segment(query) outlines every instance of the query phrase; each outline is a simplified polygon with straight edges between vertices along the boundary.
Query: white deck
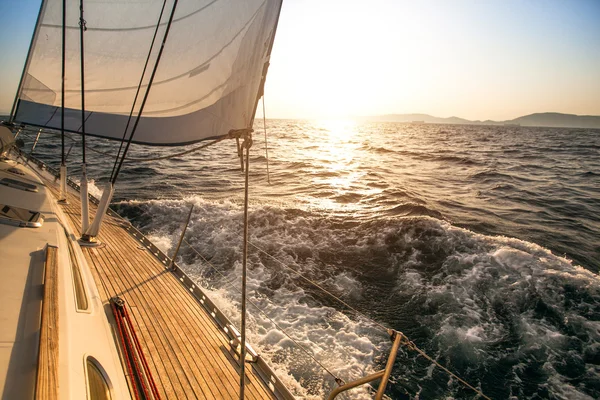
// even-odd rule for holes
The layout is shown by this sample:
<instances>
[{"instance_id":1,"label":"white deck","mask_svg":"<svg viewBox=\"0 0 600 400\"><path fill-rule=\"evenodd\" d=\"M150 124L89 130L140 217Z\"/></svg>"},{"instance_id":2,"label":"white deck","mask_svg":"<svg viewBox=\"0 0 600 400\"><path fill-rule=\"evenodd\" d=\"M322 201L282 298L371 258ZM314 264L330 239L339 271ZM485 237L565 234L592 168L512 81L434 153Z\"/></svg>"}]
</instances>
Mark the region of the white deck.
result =
<instances>
[{"instance_id":1,"label":"white deck","mask_svg":"<svg viewBox=\"0 0 600 400\"><path fill-rule=\"evenodd\" d=\"M32 398L37 368L37 354L42 294L42 283L46 244L57 245L56 224L51 204L46 196L46 189L38 178L28 173L24 178L6 171L9 167L16 167L27 173L26 169L18 167L14 162L0 162L0 178L9 178L19 180L37 182L39 189L39 193L32 193L0 185L0 204L13 205L32 210L41 211L47 216L48 220L41 228L21 228L0 223L0 288L2 307L0 315L0 392L5 399Z\"/></svg>"},{"instance_id":2,"label":"white deck","mask_svg":"<svg viewBox=\"0 0 600 400\"><path fill-rule=\"evenodd\" d=\"M4 160L0 162L0 179L7 178L35 185L39 189L37 193L0 185L0 204L41 212L44 216L44 222L40 228L20 227L0 223L0 301L2 305L0 315L0 393L2 399L33 399L37 373L41 310L43 291L43 277L47 245L58 247L58 276L59 338L58 365L59 399L85 399L87 395L85 372L85 358L90 355L97 359L107 373L115 398L130 398L129 393L110 328L90 272L87 268L82 268L82 277L87 293L89 309L82 312L76 308L68 240L75 238L61 221L66 220L44 183L29 169L13 161ZM85 260L78 246L74 246L76 259ZM9 172L8 168L16 168L25 175Z\"/></svg>"}]
</instances>

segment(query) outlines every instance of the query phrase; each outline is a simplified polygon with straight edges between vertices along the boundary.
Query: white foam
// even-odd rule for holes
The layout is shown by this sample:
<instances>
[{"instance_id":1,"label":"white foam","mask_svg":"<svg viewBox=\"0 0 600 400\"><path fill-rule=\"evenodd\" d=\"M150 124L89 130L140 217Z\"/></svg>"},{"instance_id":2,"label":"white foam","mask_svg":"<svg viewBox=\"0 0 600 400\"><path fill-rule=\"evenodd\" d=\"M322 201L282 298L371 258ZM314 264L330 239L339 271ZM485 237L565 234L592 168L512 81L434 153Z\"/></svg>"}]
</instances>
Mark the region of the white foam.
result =
<instances>
[{"instance_id":1,"label":"white foam","mask_svg":"<svg viewBox=\"0 0 600 400\"><path fill-rule=\"evenodd\" d=\"M172 247L174 247L173 236L170 236L162 234L155 233L151 233L146 235L148 239L158 247L163 253L168 254L170 253Z\"/></svg>"},{"instance_id":2,"label":"white foam","mask_svg":"<svg viewBox=\"0 0 600 400\"><path fill-rule=\"evenodd\" d=\"M600 295L600 280L598 276L537 245L511 238L483 236L432 218L394 219L382 224L351 229L340 229L317 216L313 218L305 213L289 214L286 210L254 205L251 210L251 242L275 255L286 264L311 276L320 276L320 283L346 299L363 301L364 283L342 265L334 264L323 270L320 255L335 254L336 250L355 252L388 251L389 246L396 246L398 254L390 254L390 262L398 263L396 293L422 297L424 307L436 307L441 311L427 320L438 352L446 357L460 357L474 366L493 363L490 350L512 333L493 307L500 307L509 316L520 339L514 354L520 361L513 370L511 395L519 396L528 354L537 349L548 357L549 391L560 398L563 392L576 399L577 388L559 389L558 382L566 382L553 366L553 355L568 351L568 337L551 322L536 315L532 305L537 299L590 338L583 346L588 349L600 340L600 323L586 319L573 308L565 308L563 286L568 285L597 299ZM389 340L369 324L351 319L332 308L319 304L300 286L298 278L269 258L252 249L249 262L248 291L250 298L296 340L345 381L372 373L377 360L389 350ZM241 273L241 207L229 201L210 202L196 196L181 200L156 200L143 203L143 208L153 217L147 227L163 249L170 249L192 202L196 207L187 237L201 253L211 256L224 278L199 261L184 266L187 272L199 278L217 306L233 321L239 321L239 294L232 287L238 287ZM249 305L249 339L299 397L323 397L333 387L333 382L265 317ZM429 248L443 255L438 264L426 264ZM363 387L351 398L368 398L369 390ZM434 379L430 369L424 376L413 379Z\"/></svg>"}]
</instances>

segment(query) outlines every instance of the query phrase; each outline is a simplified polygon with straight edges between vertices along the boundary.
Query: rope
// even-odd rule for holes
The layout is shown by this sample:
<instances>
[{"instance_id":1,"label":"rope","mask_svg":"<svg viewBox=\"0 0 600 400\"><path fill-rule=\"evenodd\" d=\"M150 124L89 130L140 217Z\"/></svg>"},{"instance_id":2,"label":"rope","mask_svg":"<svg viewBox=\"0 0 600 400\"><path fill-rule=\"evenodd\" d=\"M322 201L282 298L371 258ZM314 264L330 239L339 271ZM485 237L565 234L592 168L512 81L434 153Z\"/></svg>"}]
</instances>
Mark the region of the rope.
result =
<instances>
[{"instance_id":1,"label":"rope","mask_svg":"<svg viewBox=\"0 0 600 400\"><path fill-rule=\"evenodd\" d=\"M111 302L111 306L113 313L117 326L117 330L120 341L123 349L124 355L125 360L128 373L132 380L132 384L135 385L134 395L136 400L140 400L139 391L135 379L137 379L133 369L129 355L127 351L128 347L126 344L126 335L122 332L125 332L125 328L122 323L120 313L118 312L116 304L113 302Z\"/></svg>"},{"instance_id":2,"label":"rope","mask_svg":"<svg viewBox=\"0 0 600 400\"><path fill-rule=\"evenodd\" d=\"M257 304L252 301L251 299L246 300L259 311L258 312L266 318L301 350L311 358L325 371L337 382L341 380L316 358L313 353L312 353L292 337L260 308ZM207 264L224 279L228 279L226 275L225 275L208 260L185 239L183 240L189 247L193 251ZM225 286L230 286L241 295L241 291L234 286L233 287L233 283L230 283Z\"/></svg>"},{"instance_id":3,"label":"rope","mask_svg":"<svg viewBox=\"0 0 600 400\"><path fill-rule=\"evenodd\" d=\"M223 137L215 140L209 143L204 144L189 150L178 153L162 156L151 158L133 158L127 157L126 160L128 162L143 162L163 160L181 156L192 153L220 142L223 140L228 138L228 135Z\"/></svg>"},{"instance_id":4,"label":"rope","mask_svg":"<svg viewBox=\"0 0 600 400\"><path fill-rule=\"evenodd\" d=\"M133 324L129 315L127 307L126 308L125 303L122 308L124 312L125 319L129 325L131 333L136 349L141 359L145 374L149 382L151 390L156 399L160 399L160 395L148 364L136 332L133 328Z\"/></svg>"},{"instance_id":5,"label":"rope","mask_svg":"<svg viewBox=\"0 0 600 400\"><path fill-rule=\"evenodd\" d=\"M89 144L86 144L85 147L86 149L99 154L112 157L115 154L100 151L94 148L89 146ZM26 134L29 133L36 133L36 130L32 130L28 128L24 129L23 129L21 134L26 137L31 138ZM79 141L70 135L66 133L63 136L77 144ZM46 131L42 132L46 135L60 136L62 137L61 133ZM69 154L70 154L70 150L65 157L65 159L67 159Z\"/></svg>"},{"instance_id":6,"label":"rope","mask_svg":"<svg viewBox=\"0 0 600 400\"><path fill-rule=\"evenodd\" d=\"M135 158L127 157L125 162L146 162L164 160L182 156L185 155L190 154L213 145L218 143L230 137L227 135L220 138L204 144L198 146L192 149L168 155L149 158ZM99 154L112 157L114 154L98 150L86 144L85 148ZM75 142L79 142L77 140L69 135L65 134L65 137ZM44 133L56 136L61 135L58 133L46 131ZM37 132L28 129L24 129L22 133L31 132Z\"/></svg>"},{"instance_id":7,"label":"rope","mask_svg":"<svg viewBox=\"0 0 600 400\"><path fill-rule=\"evenodd\" d=\"M265 106L264 93L262 97L263 115L263 126L265 138L265 150L266 158L267 176L267 180L270 185L269 159L268 154L267 129L266 131L266 117Z\"/></svg>"}]
</instances>

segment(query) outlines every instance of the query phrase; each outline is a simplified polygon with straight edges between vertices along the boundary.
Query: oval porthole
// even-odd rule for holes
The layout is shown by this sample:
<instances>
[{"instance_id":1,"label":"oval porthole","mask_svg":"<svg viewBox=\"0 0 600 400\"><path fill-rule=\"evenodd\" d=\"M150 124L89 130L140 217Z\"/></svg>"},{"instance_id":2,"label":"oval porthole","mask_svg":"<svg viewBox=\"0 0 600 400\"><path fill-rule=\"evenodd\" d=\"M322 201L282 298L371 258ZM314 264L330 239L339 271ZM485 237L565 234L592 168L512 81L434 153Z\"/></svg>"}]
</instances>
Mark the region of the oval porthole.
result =
<instances>
[{"instance_id":1,"label":"oval porthole","mask_svg":"<svg viewBox=\"0 0 600 400\"><path fill-rule=\"evenodd\" d=\"M93 400L110 400L111 398L110 387L103 371L95 359L88 357L86 360L86 366L88 386L88 399Z\"/></svg>"}]
</instances>

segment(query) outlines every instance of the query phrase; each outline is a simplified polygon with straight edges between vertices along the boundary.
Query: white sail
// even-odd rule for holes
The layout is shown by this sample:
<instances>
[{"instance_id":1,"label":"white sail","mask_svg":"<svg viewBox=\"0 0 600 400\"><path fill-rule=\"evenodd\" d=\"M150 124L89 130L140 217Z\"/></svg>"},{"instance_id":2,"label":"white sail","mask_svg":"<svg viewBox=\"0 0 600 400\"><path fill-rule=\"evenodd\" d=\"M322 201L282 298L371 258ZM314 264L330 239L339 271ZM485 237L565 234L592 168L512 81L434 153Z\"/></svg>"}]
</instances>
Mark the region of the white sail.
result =
<instances>
[{"instance_id":1,"label":"white sail","mask_svg":"<svg viewBox=\"0 0 600 400\"><path fill-rule=\"evenodd\" d=\"M160 145L186 144L226 135L230 130L249 128L252 122L258 94L268 60L282 0L179 0L162 57L133 142ZM84 1L85 35L85 76L86 134L118 140L122 138L155 32L156 38L134 111L136 117L154 65L173 5L173 0L166 1L159 27L156 31L164 0L133 2L127 0ZM15 114L15 121L38 126L59 129L61 124L62 0L46 0L43 6L25 72ZM67 0L65 127L67 131L79 133L81 129L81 96L79 40L79 0Z\"/></svg>"}]
</instances>

